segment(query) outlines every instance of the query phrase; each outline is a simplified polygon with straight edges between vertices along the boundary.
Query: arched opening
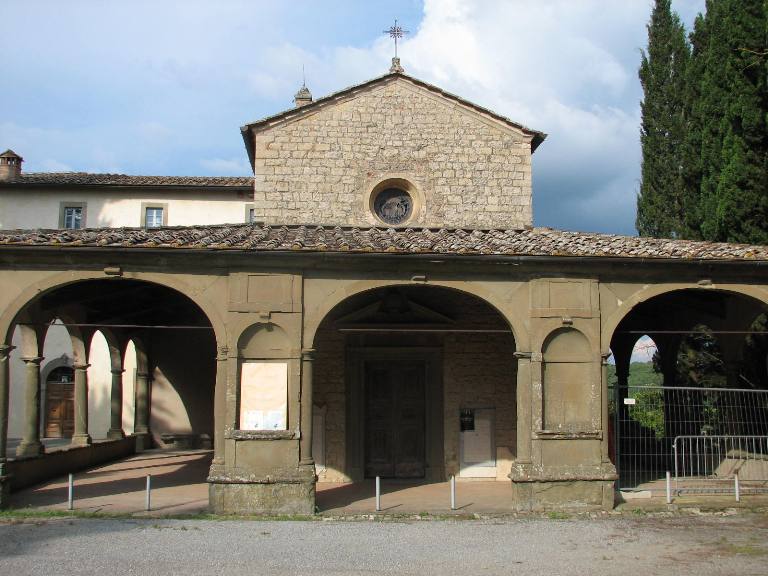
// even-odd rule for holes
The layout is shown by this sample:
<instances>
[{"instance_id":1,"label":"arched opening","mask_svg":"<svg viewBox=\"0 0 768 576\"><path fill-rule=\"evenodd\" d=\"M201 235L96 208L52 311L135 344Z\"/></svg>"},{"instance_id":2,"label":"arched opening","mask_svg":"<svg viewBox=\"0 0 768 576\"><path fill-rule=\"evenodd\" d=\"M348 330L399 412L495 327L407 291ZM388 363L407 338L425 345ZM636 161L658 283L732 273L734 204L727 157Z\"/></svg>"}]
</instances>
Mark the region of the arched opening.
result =
<instances>
[{"instance_id":1,"label":"arched opening","mask_svg":"<svg viewBox=\"0 0 768 576\"><path fill-rule=\"evenodd\" d=\"M638 493L662 495L666 489L665 476L669 471L676 493L711 492L732 484L734 472L739 471L747 489L756 488L748 482L768 480L763 462L768 454L768 382L765 375L765 304L743 294L707 289L688 289L661 294L635 306L619 323L610 341L616 366L608 369L611 388L612 455L619 474L619 487L628 498Z\"/></svg>"},{"instance_id":2,"label":"arched opening","mask_svg":"<svg viewBox=\"0 0 768 576\"><path fill-rule=\"evenodd\" d=\"M11 391L26 391L13 399L14 412L21 415L21 446L48 435L61 437L57 443L45 447L46 452L59 448L63 441L81 447L116 441L127 448L93 450L94 454L124 454L149 448L199 451L201 463L168 471L166 480L158 478L158 483L197 483L207 495L205 479L210 460L214 429L213 399L216 376L216 339L211 322L198 304L190 297L174 289L155 283L130 279L112 278L80 281L49 289L28 303L16 314L12 330L16 333L37 334L37 347L29 336L21 343L19 361L25 364L23 372L12 371ZM195 472L195 478L175 478L185 467ZM41 422L38 435L30 424L36 417ZM42 449L33 454L28 451L23 456L39 456ZM31 393L37 380L39 384L36 394Z\"/></svg>"},{"instance_id":3,"label":"arched opening","mask_svg":"<svg viewBox=\"0 0 768 576\"><path fill-rule=\"evenodd\" d=\"M364 485L379 476L393 490L444 482L453 475L459 480L502 480L498 484L509 490L508 477L516 451L516 380L515 339L509 324L502 314L482 299L457 290L433 286L405 285L384 287L355 294L337 305L324 319L315 333L313 450L319 480L317 500L321 509L331 509L352 503L358 492L340 488L351 484Z\"/></svg>"}]
</instances>

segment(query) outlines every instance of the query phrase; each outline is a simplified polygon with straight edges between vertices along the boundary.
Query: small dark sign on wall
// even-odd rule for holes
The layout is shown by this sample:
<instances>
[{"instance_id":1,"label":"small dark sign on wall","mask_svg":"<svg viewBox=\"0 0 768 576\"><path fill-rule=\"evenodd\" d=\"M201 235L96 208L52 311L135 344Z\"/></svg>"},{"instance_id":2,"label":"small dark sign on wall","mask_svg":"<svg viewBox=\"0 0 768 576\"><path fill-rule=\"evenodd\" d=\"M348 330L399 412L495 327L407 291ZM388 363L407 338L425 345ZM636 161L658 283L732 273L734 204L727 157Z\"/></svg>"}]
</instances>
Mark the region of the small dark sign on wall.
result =
<instances>
[{"instance_id":1,"label":"small dark sign on wall","mask_svg":"<svg viewBox=\"0 0 768 576\"><path fill-rule=\"evenodd\" d=\"M460 431L462 432L469 431L473 431L475 428L474 409L460 409Z\"/></svg>"}]
</instances>

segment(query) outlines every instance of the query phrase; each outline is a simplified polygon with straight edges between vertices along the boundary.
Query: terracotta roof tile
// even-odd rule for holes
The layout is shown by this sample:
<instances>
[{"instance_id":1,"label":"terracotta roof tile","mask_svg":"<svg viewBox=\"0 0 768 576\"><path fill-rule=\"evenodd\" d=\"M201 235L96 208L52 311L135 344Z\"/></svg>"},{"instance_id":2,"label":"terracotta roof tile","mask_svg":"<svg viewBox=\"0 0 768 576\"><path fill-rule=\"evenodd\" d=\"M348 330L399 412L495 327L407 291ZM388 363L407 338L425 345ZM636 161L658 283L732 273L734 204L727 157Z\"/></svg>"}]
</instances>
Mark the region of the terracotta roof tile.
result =
<instances>
[{"instance_id":1,"label":"terracotta roof tile","mask_svg":"<svg viewBox=\"0 0 768 576\"><path fill-rule=\"evenodd\" d=\"M254 178L247 176L242 177L178 176L139 176L120 174L103 174L80 172L51 172L49 173L22 173L20 177L10 181L0 182L0 185L8 186L27 185L72 185L95 186L173 186L196 187L252 187Z\"/></svg>"},{"instance_id":2,"label":"terracotta roof tile","mask_svg":"<svg viewBox=\"0 0 768 576\"><path fill-rule=\"evenodd\" d=\"M647 238L564 231L542 228L523 230L500 230L351 228L312 226L254 226L247 224L232 225L169 227L147 230L140 228L112 228L73 230L20 230L0 231L0 248L9 246L103 247L219 250L380 253L407 254L464 254L468 255L600 257L768 261L768 246L762 246Z\"/></svg>"}]
</instances>

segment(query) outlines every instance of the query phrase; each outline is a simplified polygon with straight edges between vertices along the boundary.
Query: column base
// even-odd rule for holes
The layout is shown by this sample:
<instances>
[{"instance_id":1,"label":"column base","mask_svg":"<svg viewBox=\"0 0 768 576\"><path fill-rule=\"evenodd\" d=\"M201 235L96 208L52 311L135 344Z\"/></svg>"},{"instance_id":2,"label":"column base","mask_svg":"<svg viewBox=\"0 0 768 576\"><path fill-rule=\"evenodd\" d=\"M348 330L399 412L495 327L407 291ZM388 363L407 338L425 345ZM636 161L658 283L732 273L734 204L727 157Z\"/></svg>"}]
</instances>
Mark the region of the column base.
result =
<instances>
[{"instance_id":1,"label":"column base","mask_svg":"<svg viewBox=\"0 0 768 576\"><path fill-rule=\"evenodd\" d=\"M224 474L209 477L209 500L212 511L217 514L252 515L313 515L315 511L315 490L316 478L313 467L311 471L299 469L297 476L281 477L268 477L261 479L251 479Z\"/></svg>"},{"instance_id":2,"label":"column base","mask_svg":"<svg viewBox=\"0 0 768 576\"><path fill-rule=\"evenodd\" d=\"M45 449L44 445L39 441L26 442L22 440L16 450L16 457L33 457L38 456L44 453Z\"/></svg>"},{"instance_id":3,"label":"column base","mask_svg":"<svg viewBox=\"0 0 768 576\"><path fill-rule=\"evenodd\" d=\"M87 446L92 444L92 437L88 434L84 434L80 435L72 435L71 446Z\"/></svg>"},{"instance_id":4,"label":"column base","mask_svg":"<svg viewBox=\"0 0 768 576\"><path fill-rule=\"evenodd\" d=\"M136 451L139 452L152 448L153 441L151 435L148 433L135 433L136 443Z\"/></svg>"},{"instance_id":5,"label":"column base","mask_svg":"<svg viewBox=\"0 0 768 576\"><path fill-rule=\"evenodd\" d=\"M117 440L125 438L125 435L122 429L110 429L107 434L107 439L110 440Z\"/></svg>"}]
</instances>

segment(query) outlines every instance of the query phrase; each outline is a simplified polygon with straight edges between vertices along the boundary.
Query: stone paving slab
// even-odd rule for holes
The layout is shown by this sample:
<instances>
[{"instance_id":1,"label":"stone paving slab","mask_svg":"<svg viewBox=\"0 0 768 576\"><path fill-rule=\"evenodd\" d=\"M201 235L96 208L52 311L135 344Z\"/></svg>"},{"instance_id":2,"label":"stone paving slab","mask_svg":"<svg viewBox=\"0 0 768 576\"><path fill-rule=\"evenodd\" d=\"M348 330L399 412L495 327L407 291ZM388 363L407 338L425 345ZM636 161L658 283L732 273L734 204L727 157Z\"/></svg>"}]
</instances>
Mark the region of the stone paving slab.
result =
<instances>
[{"instance_id":1,"label":"stone paving slab","mask_svg":"<svg viewBox=\"0 0 768 576\"><path fill-rule=\"evenodd\" d=\"M160 514L193 514L208 511L208 485L205 481L210 467L212 452L208 450L192 451L149 450L123 460L75 474L75 509L80 511L110 513L139 513L145 510L146 475L152 475L151 503L153 512ZM12 508L31 508L39 510L67 510L67 477L62 477L12 494L11 503Z\"/></svg>"}]
</instances>

